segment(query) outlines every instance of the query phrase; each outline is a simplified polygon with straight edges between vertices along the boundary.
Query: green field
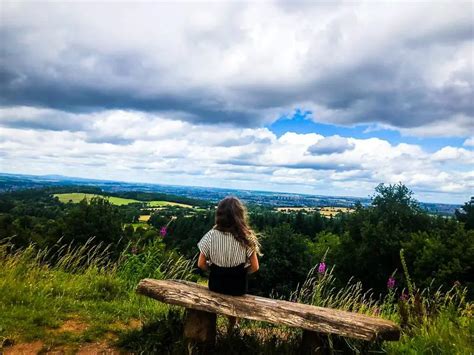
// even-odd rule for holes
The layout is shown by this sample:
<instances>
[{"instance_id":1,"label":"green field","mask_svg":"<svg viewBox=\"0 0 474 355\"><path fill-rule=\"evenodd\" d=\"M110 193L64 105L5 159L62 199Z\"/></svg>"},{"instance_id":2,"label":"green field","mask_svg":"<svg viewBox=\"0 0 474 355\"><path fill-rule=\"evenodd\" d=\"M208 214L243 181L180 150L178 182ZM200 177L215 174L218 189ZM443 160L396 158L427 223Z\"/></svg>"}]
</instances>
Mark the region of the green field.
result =
<instances>
[{"instance_id":1,"label":"green field","mask_svg":"<svg viewBox=\"0 0 474 355\"><path fill-rule=\"evenodd\" d=\"M139 201L134 199L129 199L111 196L85 193L64 193L62 194L54 194L53 196L59 198L60 202L65 203L71 202L76 203L80 202L85 198L90 199L97 196L107 198L112 204L121 206L133 203L146 203L148 207L162 207L171 206L187 208L193 208L189 205L175 202L161 201L156 200L147 202L143 201Z\"/></svg>"},{"instance_id":2,"label":"green field","mask_svg":"<svg viewBox=\"0 0 474 355\"><path fill-rule=\"evenodd\" d=\"M192 208L192 206L191 205L174 202L164 201L155 201L157 200L148 202L148 206L151 207L157 207L174 206L186 208Z\"/></svg>"},{"instance_id":3,"label":"green field","mask_svg":"<svg viewBox=\"0 0 474 355\"><path fill-rule=\"evenodd\" d=\"M66 193L62 194L54 194L54 196L59 198L60 202L65 203L71 202L76 203L81 202L85 197L88 201L94 197L100 197L107 198L112 204L117 205L126 205L132 203L140 203L141 201L110 196L106 196L94 194L82 193Z\"/></svg>"}]
</instances>

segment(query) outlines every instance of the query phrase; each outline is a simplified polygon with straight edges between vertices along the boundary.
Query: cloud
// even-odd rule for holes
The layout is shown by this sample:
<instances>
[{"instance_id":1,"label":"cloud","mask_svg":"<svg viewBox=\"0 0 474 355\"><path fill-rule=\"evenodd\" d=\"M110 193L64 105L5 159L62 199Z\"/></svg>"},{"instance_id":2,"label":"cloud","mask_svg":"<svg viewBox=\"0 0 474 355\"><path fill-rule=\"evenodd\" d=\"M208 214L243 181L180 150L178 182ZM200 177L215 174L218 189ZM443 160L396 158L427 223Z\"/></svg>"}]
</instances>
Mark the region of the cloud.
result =
<instances>
[{"instance_id":1,"label":"cloud","mask_svg":"<svg viewBox=\"0 0 474 355\"><path fill-rule=\"evenodd\" d=\"M354 149L355 144L348 139L336 135L334 136L326 137L308 148L308 152L313 155L326 154L335 154L345 152L343 151Z\"/></svg>"},{"instance_id":2,"label":"cloud","mask_svg":"<svg viewBox=\"0 0 474 355\"><path fill-rule=\"evenodd\" d=\"M464 136L473 119L472 21L469 3L403 4L377 3L369 1L355 4L340 3L328 4L311 3L291 5L286 2L245 3L217 2L203 6L198 3L136 3L56 2L6 2L2 5L0 71L0 104L4 106L31 106L71 113L85 113L118 110L157 113L189 122L205 124L224 123L242 127L259 127L298 107L312 111L315 120L335 124L379 123L421 135L428 130L430 134ZM34 127L35 122L26 121L22 127ZM64 114L65 121L72 119Z\"/></svg>"},{"instance_id":3,"label":"cloud","mask_svg":"<svg viewBox=\"0 0 474 355\"><path fill-rule=\"evenodd\" d=\"M373 193L373 189L379 182L392 183L403 182L416 192L421 200L461 202L471 194L473 186L472 177L473 152L469 149L447 146L433 153L428 152L418 145L402 143L394 145L380 138L360 139L289 132L278 138L266 128L249 128L211 124L205 125L181 121L158 114L133 111L112 110L85 114L69 113L71 122L83 122L73 130L57 130L55 126L41 130L16 126L0 121L0 171L35 174L53 174L133 181L227 187L340 195L367 196ZM43 109L24 108L25 117L33 121L46 113ZM322 147L338 154L308 154L311 147L318 147ZM62 116L62 111L49 110L46 114L56 117Z\"/></svg>"},{"instance_id":4,"label":"cloud","mask_svg":"<svg viewBox=\"0 0 474 355\"><path fill-rule=\"evenodd\" d=\"M473 147L474 145L474 137L469 137L471 138L466 139L463 144L464 146L469 147Z\"/></svg>"}]
</instances>

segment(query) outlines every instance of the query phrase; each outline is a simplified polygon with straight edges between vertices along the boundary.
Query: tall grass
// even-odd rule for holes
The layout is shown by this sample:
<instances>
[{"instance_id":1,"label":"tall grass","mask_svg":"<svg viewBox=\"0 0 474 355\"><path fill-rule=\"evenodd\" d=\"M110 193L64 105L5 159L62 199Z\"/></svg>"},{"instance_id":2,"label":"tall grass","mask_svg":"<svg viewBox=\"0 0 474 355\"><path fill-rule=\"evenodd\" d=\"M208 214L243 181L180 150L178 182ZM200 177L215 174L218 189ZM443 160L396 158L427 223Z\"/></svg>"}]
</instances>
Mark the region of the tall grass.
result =
<instances>
[{"instance_id":1,"label":"tall grass","mask_svg":"<svg viewBox=\"0 0 474 355\"><path fill-rule=\"evenodd\" d=\"M176 277L189 278L191 274L190 263L170 254L161 255L156 268L140 266L137 261L133 264L142 271L136 276L130 266L130 260L124 255L118 263L110 260L108 248L101 245L94 245L92 240L82 246L62 245L42 249L32 244L25 248L17 250L7 241L3 241L0 246L0 346L4 340L20 342L41 339L49 347L64 343L77 343L99 339L107 335L118 336L126 330L130 322L146 323L160 318L168 311L169 307L158 302L135 294L134 290L136 278L151 277L159 278ZM63 331L61 327L65 321L72 319L83 328L80 332ZM145 262L152 263L146 257Z\"/></svg>"},{"instance_id":2,"label":"tall grass","mask_svg":"<svg viewBox=\"0 0 474 355\"><path fill-rule=\"evenodd\" d=\"M334 267L325 272L319 272L316 264L310 271L304 283L291 294L290 300L319 306L339 309L387 318L399 323L402 329L402 336L399 342L389 342L368 346L360 342L344 339L343 343L336 337L328 337L326 342L330 351L352 351L359 352L363 348L378 352L417 354L474 354L474 305L466 299L467 289L458 284L445 291L441 287L433 290L431 286L420 290L411 280L407 268L404 266L404 272L409 288L400 290L393 288L387 290L385 296L375 297L371 290L363 291L363 285L351 279L341 288L336 287L336 279L334 275ZM403 251L400 255L404 265Z\"/></svg>"},{"instance_id":3,"label":"tall grass","mask_svg":"<svg viewBox=\"0 0 474 355\"><path fill-rule=\"evenodd\" d=\"M117 261L112 261L107 247L89 242L82 246L63 245L42 249L32 245L17 251L5 240L0 246L0 351L3 340L10 339L19 342L42 339L45 350L64 344L72 345L108 338L126 351L152 353L182 353L185 348L182 337L183 311L135 294L134 289L139 279L146 277L161 279L169 278L194 279L193 269L194 261L185 259L172 252L167 252L158 240L139 251L128 247ZM316 265L309 273L304 283L292 293L290 300L325 307L335 308L382 317L396 321L403 327L401 341L374 344L363 348L362 343L335 337L327 337L326 346L332 353L370 351L381 353L431 354L470 354L474 348L474 307L466 298L466 290L458 284L448 290L427 288L419 291L413 283L409 290L390 289L385 296L376 296L359 282L351 280L342 288L338 288L333 268L321 272ZM240 332L227 336L225 330L225 318L219 318L217 343L215 353L297 354L301 335L300 330L242 320ZM80 331L62 330L62 324L71 319L84 324ZM138 322L144 326L130 326Z\"/></svg>"}]
</instances>

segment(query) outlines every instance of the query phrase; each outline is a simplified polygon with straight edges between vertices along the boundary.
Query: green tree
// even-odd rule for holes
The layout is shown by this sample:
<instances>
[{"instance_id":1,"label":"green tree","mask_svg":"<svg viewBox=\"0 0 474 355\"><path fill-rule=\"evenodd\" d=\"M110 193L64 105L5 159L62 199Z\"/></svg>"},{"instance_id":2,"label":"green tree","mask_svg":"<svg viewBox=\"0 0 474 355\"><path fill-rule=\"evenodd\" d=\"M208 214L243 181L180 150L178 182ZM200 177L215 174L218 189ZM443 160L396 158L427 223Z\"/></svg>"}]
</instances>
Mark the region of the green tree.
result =
<instances>
[{"instance_id":1,"label":"green tree","mask_svg":"<svg viewBox=\"0 0 474 355\"><path fill-rule=\"evenodd\" d=\"M457 220L464 223L464 228L467 230L473 230L474 228L474 198L471 198L471 200L465 203L461 209L456 209L455 214Z\"/></svg>"},{"instance_id":2,"label":"green tree","mask_svg":"<svg viewBox=\"0 0 474 355\"><path fill-rule=\"evenodd\" d=\"M399 251L403 243L410 239L411 233L426 231L430 225L430 217L421 210L411 191L403 183L392 185L379 184L375 190L377 194L373 196L371 205L367 208L357 206L355 212L347 216L347 232L341 236L341 244L337 254L337 271L341 277L347 279L353 275L363 282L365 286L380 290L384 290L387 278L396 268L400 269Z\"/></svg>"},{"instance_id":3,"label":"green tree","mask_svg":"<svg viewBox=\"0 0 474 355\"><path fill-rule=\"evenodd\" d=\"M125 243L122 237L123 235L122 226L119 209L107 200L100 197L93 197L89 202L85 199L79 203L71 207L65 218L65 223L64 238L65 242L72 242L78 244L84 244L89 238L94 238L95 243L103 242L106 245L112 244L118 253Z\"/></svg>"},{"instance_id":4,"label":"green tree","mask_svg":"<svg viewBox=\"0 0 474 355\"><path fill-rule=\"evenodd\" d=\"M287 295L296 288L297 285L305 280L307 273L315 261L311 254L309 246L310 241L307 237L300 234L296 234L288 224L283 224L276 227L267 229L263 234L261 240L262 250L264 254L260 259L260 270L251 278L250 287L250 293L257 293L267 295L273 291L279 295Z\"/></svg>"}]
</instances>

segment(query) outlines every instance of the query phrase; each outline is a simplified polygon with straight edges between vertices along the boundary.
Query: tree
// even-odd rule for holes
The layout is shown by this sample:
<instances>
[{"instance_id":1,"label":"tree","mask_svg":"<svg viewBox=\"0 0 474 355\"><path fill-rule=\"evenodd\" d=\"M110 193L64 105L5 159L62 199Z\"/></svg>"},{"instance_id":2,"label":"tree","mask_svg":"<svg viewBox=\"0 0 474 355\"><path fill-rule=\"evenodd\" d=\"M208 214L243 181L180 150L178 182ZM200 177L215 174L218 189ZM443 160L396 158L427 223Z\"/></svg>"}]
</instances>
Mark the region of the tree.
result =
<instances>
[{"instance_id":1,"label":"tree","mask_svg":"<svg viewBox=\"0 0 474 355\"><path fill-rule=\"evenodd\" d=\"M457 220L464 223L464 228L467 230L473 230L474 228L474 196L470 201L466 202L462 208L460 209L456 209L455 214Z\"/></svg>"},{"instance_id":2,"label":"tree","mask_svg":"<svg viewBox=\"0 0 474 355\"><path fill-rule=\"evenodd\" d=\"M114 244L114 249L118 252L125 242L122 238L123 234L120 216L120 212L117 207L113 205L107 200L100 197L93 197L89 202L85 199L76 205L72 206L65 218L64 240L67 242L72 242L76 244L84 244L88 239L93 238L95 243L103 242L105 245Z\"/></svg>"},{"instance_id":3,"label":"tree","mask_svg":"<svg viewBox=\"0 0 474 355\"><path fill-rule=\"evenodd\" d=\"M296 234L291 228L289 224L283 224L276 227L267 229L263 234L261 241L263 255L260 259L260 270L251 278L250 287L250 293L255 293L267 295L273 291L280 295L289 295L291 291L295 290L298 284L304 281L307 273L315 261L312 257L309 246L309 239L301 234Z\"/></svg>"},{"instance_id":4,"label":"tree","mask_svg":"<svg viewBox=\"0 0 474 355\"><path fill-rule=\"evenodd\" d=\"M396 269L401 269L399 253L403 243L409 240L412 233L425 231L429 229L430 223L430 217L420 209L417 202L413 197L413 193L405 186L401 183L393 185L378 185L370 207L366 208L358 206L355 211L347 217L346 233L341 236L341 243L336 259L338 266L336 270L340 277L347 279L353 275L363 282L365 286L380 290L384 290L387 277Z\"/></svg>"}]
</instances>

